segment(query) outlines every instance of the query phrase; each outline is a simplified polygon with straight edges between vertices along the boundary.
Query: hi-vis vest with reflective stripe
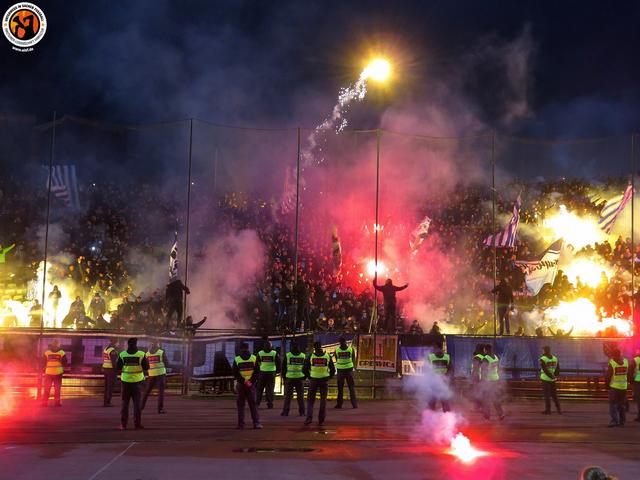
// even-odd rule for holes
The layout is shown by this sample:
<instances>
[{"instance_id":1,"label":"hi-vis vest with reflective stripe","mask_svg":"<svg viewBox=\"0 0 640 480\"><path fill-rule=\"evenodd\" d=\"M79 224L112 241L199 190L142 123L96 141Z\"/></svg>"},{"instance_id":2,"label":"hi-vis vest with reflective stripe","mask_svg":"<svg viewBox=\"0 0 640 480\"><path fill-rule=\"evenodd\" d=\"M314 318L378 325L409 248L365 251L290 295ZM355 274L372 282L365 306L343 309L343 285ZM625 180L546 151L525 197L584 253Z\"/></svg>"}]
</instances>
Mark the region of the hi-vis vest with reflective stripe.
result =
<instances>
[{"instance_id":1,"label":"hi-vis vest with reflective stripe","mask_svg":"<svg viewBox=\"0 0 640 480\"><path fill-rule=\"evenodd\" d=\"M163 360L163 355L164 351L162 349L158 349L155 353L146 352L145 357L146 355L149 364L148 376L158 376L166 374L166 369Z\"/></svg>"},{"instance_id":2,"label":"hi-vis vest with reflective stripe","mask_svg":"<svg viewBox=\"0 0 640 480\"><path fill-rule=\"evenodd\" d=\"M250 380L253 374L254 369L257 358L253 353L249 358L245 360L240 356L235 356L235 362L238 367L239 372L245 381Z\"/></svg>"},{"instance_id":3,"label":"hi-vis vest with reflective stripe","mask_svg":"<svg viewBox=\"0 0 640 480\"><path fill-rule=\"evenodd\" d=\"M55 352L48 350L45 353L46 363L45 374L50 375L59 375L63 374L64 370L62 363L62 358L65 356L65 352L61 349Z\"/></svg>"},{"instance_id":4,"label":"hi-vis vest with reflective stripe","mask_svg":"<svg viewBox=\"0 0 640 480\"><path fill-rule=\"evenodd\" d=\"M496 354L495 356L486 355L483 360L488 362L488 371L487 378L482 380L491 381L499 381L499 373L498 369L499 363L499 358Z\"/></svg>"},{"instance_id":5,"label":"hi-vis vest with reflective stripe","mask_svg":"<svg viewBox=\"0 0 640 480\"><path fill-rule=\"evenodd\" d=\"M622 364L618 364L614 359L609 359L609 364L612 368L613 372L612 378L611 376L609 387L620 390L626 390L628 381L627 377L628 373L628 361L625 357Z\"/></svg>"},{"instance_id":6,"label":"hi-vis vest with reflective stripe","mask_svg":"<svg viewBox=\"0 0 640 480\"><path fill-rule=\"evenodd\" d=\"M338 346L335 351L336 359L336 369L349 369L354 367L353 360L353 350L351 346L349 346L344 350Z\"/></svg>"},{"instance_id":7,"label":"hi-vis vest with reflective stripe","mask_svg":"<svg viewBox=\"0 0 640 480\"><path fill-rule=\"evenodd\" d=\"M481 376L481 369L478 365L478 369L476 373L475 361L472 360L471 368L470 372L472 378L476 376L480 378ZM478 360L480 366L485 357L483 354L475 354L473 358L474 360Z\"/></svg>"},{"instance_id":8,"label":"hi-vis vest with reflective stripe","mask_svg":"<svg viewBox=\"0 0 640 480\"><path fill-rule=\"evenodd\" d=\"M114 367L110 354L115 350L115 348L110 346L103 350L103 361L102 368L109 369L113 369Z\"/></svg>"},{"instance_id":9,"label":"hi-vis vest with reflective stripe","mask_svg":"<svg viewBox=\"0 0 640 480\"><path fill-rule=\"evenodd\" d=\"M330 376L330 372L329 367L330 357L328 353L324 353L324 355L320 356L315 355L313 352L310 357L310 377L316 379L321 379L326 378Z\"/></svg>"},{"instance_id":10,"label":"hi-vis vest with reflective stripe","mask_svg":"<svg viewBox=\"0 0 640 480\"><path fill-rule=\"evenodd\" d=\"M130 354L126 351L121 352L119 356L123 363L123 366L121 374L121 381L127 383L135 383L144 381L144 375L142 365L142 361L145 355L144 351L138 350L135 354Z\"/></svg>"},{"instance_id":11,"label":"hi-vis vest with reflective stripe","mask_svg":"<svg viewBox=\"0 0 640 480\"><path fill-rule=\"evenodd\" d=\"M258 352L258 356L260 360L260 372L276 372L276 354L277 354L275 350L271 350L270 352L266 352L262 350Z\"/></svg>"},{"instance_id":12,"label":"hi-vis vest with reflective stripe","mask_svg":"<svg viewBox=\"0 0 640 480\"><path fill-rule=\"evenodd\" d=\"M303 378L304 376L303 370L305 358L306 358L305 354L303 353L296 355L291 352L287 352L286 357L286 365L287 369L286 374L286 378Z\"/></svg>"},{"instance_id":13,"label":"hi-vis vest with reflective stripe","mask_svg":"<svg viewBox=\"0 0 640 480\"><path fill-rule=\"evenodd\" d=\"M445 375L447 372L450 361L450 355L447 353L443 353L442 357L437 356L435 353L430 353L428 358L433 370L437 374Z\"/></svg>"},{"instance_id":14,"label":"hi-vis vest with reflective stripe","mask_svg":"<svg viewBox=\"0 0 640 480\"><path fill-rule=\"evenodd\" d=\"M540 357L540 361L544 363L547 369L550 373L554 375L554 378L549 377L541 367L540 371L540 379L544 381L556 381L555 374L557 367L557 357L553 355L550 358L544 355Z\"/></svg>"},{"instance_id":15,"label":"hi-vis vest with reflective stripe","mask_svg":"<svg viewBox=\"0 0 640 480\"><path fill-rule=\"evenodd\" d=\"M636 383L640 383L640 356L638 356L634 358L635 364L635 371L634 380Z\"/></svg>"}]
</instances>

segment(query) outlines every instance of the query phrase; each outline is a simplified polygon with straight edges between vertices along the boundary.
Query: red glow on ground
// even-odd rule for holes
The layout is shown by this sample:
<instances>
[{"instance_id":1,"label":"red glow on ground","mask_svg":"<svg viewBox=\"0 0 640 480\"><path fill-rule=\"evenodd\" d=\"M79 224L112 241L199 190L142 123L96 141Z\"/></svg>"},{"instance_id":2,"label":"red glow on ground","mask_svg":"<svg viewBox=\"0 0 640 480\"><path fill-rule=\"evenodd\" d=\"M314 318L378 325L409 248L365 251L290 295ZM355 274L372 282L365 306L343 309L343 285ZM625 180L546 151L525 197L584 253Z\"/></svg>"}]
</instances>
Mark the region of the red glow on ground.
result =
<instances>
[{"instance_id":1,"label":"red glow on ground","mask_svg":"<svg viewBox=\"0 0 640 480\"><path fill-rule=\"evenodd\" d=\"M445 452L457 458L464 463L473 463L477 458L489 455L488 452L482 451L477 449L472 446L469 439L463 433L458 433L451 441L450 448Z\"/></svg>"}]
</instances>

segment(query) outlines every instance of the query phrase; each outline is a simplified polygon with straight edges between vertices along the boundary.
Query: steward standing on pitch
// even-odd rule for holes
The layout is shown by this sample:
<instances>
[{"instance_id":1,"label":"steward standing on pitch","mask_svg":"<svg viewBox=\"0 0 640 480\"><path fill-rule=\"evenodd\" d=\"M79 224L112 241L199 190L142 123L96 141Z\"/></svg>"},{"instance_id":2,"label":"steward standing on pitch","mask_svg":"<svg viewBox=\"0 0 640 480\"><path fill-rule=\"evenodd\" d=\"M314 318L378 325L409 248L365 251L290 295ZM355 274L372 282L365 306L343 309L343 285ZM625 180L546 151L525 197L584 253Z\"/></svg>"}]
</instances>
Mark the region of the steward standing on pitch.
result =
<instances>
[{"instance_id":1,"label":"steward standing on pitch","mask_svg":"<svg viewBox=\"0 0 640 480\"><path fill-rule=\"evenodd\" d=\"M61 349L59 341L54 340L51 344L49 349L44 352L45 374L42 396L42 406L46 407L49 399L52 385L54 389L55 406L61 407L61 387L64 368L67 364L67 361L64 350Z\"/></svg>"},{"instance_id":2,"label":"steward standing on pitch","mask_svg":"<svg viewBox=\"0 0 640 480\"><path fill-rule=\"evenodd\" d=\"M543 346L543 354L540 358L540 379L542 383L545 405L545 410L541 413L546 414L551 414L551 400L552 398L558 414L562 414L557 395L556 382L560 372L560 367L559 362L556 356L551 354L551 350L549 346Z\"/></svg>"},{"instance_id":3,"label":"steward standing on pitch","mask_svg":"<svg viewBox=\"0 0 640 480\"><path fill-rule=\"evenodd\" d=\"M449 354L443 352L443 343L439 340L436 344L436 349L428 355L428 360L433 372L437 375L441 375L450 378L452 370L451 359ZM450 405L447 399L443 398L432 398L429 402L429 407L432 411L436 409L437 400L441 401L443 412L450 412Z\"/></svg>"},{"instance_id":4,"label":"steward standing on pitch","mask_svg":"<svg viewBox=\"0 0 640 480\"><path fill-rule=\"evenodd\" d=\"M254 427L254 429L262 429L263 427L260 423L256 402L256 396L255 383L259 374L259 370L256 355L251 354L247 343L244 342L240 344L240 351L239 355L235 357L233 367L234 376L237 381L237 401L238 429L244 429L244 412L245 402L248 403Z\"/></svg>"},{"instance_id":5,"label":"steward standing on pitch","mask_svg":"<svg viewBox=\"0 0 640 480\"><path fill-rule=\"evenodd\" d=\"M335 408L342 409L344 384L346 379L349 390L350 399L353 409L358 408L353 375L355 358L352 346L347 345L345 337L339 337L340 344L335 351L337 375L337 403Z\"/></svg>"},{"instance_id":6,"label":"steward standing on pitch","mask_svg":"<svg viewBox=\"0 0 640 480\"><path fill-rule=\"evenodd\" d=\"M335 366L329 354L323 351L320 342L313 343L314 351L309 357L305 363L304 370L305 376L310 378L307 400L307 416L304 424L307 425L311 424L313 420L313 411L316 395L319 390L320 393L320 403L318 419L320 427L322 426L326 417L326 402L328 394L328 380L335 375Z\"/></svg>"},{"instance_id":7,"label":"steward standing on pitch","mask_svg":"<svg viewBox=\"0 0 640 480\"><path fill-rule=\"evenodd\" d=\"M260 405L264 391L267 403L267 408L272 410L274 399L275 378L280 369L280 358L277 352L273 349L269 340L265 340L263 349L258 352L258 362L260 373L259 375L256 402L257 408Z\"/></svg>"},{"instance_id":8,"label":"steward standing on pitch","mask_svg":"<svg viewBox=\"0 0 640 480\"><path fill-rule=\"evenodd\" d=\"M626 402L626 393L628 385L629 365L628 359L622 357L620 350L616 348L613 351L609 360L605 377L605 384L609 391L609 408L611 419L609 427L624 426L626 410L625 406Z\"/></svg>"},{"instance_id":9,"label":"steward standing on pitch","mask_svg":"<svg viewBox=\"0 0 640 480\"><path fill-rule=\"evenodd\" d=\"M137 347L137 338L130 338L128 341L128 346L127 350L120 353L117 363L117 370L121 372L122 403L121 410L121 419L120 430L125 430L127 426L129 410L129 403L132 399L134 410L134 424L136 429L143 429L141 422L141 388L144 381L144 374L143 370L148 370L149 365L144 352Z\"/></svg>"},{"instance_id":10,"label":"steward standing on pitch","mask_svg":"<svg viewBox=\"0 0 640 480\"><path fill-rule=\"evenodd\" d=\"M158 413L162 414L166 413L164 409L164 395L166 383L166 368L168 364L165 352L160 347L157 340L153 340L148 350L145 355L149 365L148 374L141 406L141 409L144 410L148 398L153 388L158 386Z\"/></svg>"},{"instance_id":11,"label":"steward standing on pitch","mask_svg":"<svg viewBox=\"0 0 640 480\"><path fill-rule=\"evenodd\" d=\"M119 352L118 354L116 343L112 338L109 344L103 351L103 361L102 368L104 379L104 391L103 406L108 407L113 406L111 402L114 388L117 377L116 370L115 368L117 363Z\"/></svg>"},{"instance_id":12,"label":"steward standing on pitch","mask_svg":"<svg viewBox=\"0 0 640 480\"><path fill-rule=\"evenodd\" d=\"M304 391L304 383L305 375L303 371L306 358L305 354L299 350L297 342L292 342L291 347L291 351L286 353L282 374L285 379L284 404L281 416L288 416L290 408L290 404L293 396L293 392L295 389L298 406L299 416L305 416Z\"/></svg>"},{"instance_id":13,"label":"steward standing on pitch","mask_svg":"<svg viewBox=\"0 0 640 480\"><path fill-rule=\"evenodd\" d=\"M499 365L499 358L496 354L492 352L492 344L485 344L484 349L484 357L481 369L481 387L483 398L483 415L486 420L490 420L492 403L501 421L505 416L502 407L500 386Z\"/></svg>"}]
</instances>

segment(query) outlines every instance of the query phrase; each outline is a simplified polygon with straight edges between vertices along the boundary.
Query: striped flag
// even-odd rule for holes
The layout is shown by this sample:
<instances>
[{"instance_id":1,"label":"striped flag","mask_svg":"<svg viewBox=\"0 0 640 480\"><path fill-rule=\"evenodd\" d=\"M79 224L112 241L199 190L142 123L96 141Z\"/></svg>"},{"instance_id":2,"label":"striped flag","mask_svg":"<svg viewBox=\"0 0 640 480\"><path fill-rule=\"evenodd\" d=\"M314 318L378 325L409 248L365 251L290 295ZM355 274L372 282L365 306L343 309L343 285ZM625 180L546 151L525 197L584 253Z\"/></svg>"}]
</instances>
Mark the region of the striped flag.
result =
<instances>
[{"instance_id":1,"label":"striped flag","mask_svg":"<svg viewBox=\"0 0 640 480\"><path fill-rule=\"evenodd\" d=\"M66 206L73 208L80 208L79 195L75 165L53 165L51 169L51 193L57 198L61 199ZM49 185L49 179L47 179L47 188Z\"/></svg>"},{"instance_id":2,"label":"striped flag","mask_svg":"<svg viewBox=\"0 0 640 480\"><path fill-rule=\"evenodd\" d=\"M617 218L624 209L627 204L632 198L634 193L632 185L629 185L623 195L614 198L606 202L606 203L600 214L599 224L600 228L608 234L610 233Z\"/></svg>"},{"instance_id":3,"label":"striped flag","mask_svg":"<svg viewBox=\"0 0 640 480\"><path fill-rule=\"evenodd\" d=\"M514 247L519 221L519 214L522 202L520 194L518 196L516 202L514 205L512 218L507 225L504 230L493 235L488 236L483 242L485 246L500 247L505 247L510 248Z\"/></svg>"},{"instance_id":4,"label":"striped flag","mask_svg":"<svg viewBox=\"0 0 640 480\"><path fill-rule=\"evenodd\" d=\"M169 280L172 281L178 279L178 261L177 257L178 253L178 248L177 241L178 235L175 231L175 239L170 252L169 265Z\"/></svg>"}]
</instances>

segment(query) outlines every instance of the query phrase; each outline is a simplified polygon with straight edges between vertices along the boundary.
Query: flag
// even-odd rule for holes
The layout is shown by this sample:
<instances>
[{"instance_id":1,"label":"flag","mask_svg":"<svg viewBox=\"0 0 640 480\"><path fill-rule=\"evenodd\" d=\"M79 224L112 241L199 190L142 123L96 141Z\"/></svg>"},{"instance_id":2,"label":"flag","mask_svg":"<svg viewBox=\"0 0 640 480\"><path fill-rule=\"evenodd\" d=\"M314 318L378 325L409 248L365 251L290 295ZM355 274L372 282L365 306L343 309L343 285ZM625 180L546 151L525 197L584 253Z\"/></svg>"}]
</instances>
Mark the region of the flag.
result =
<instances>
[{"instance_id":1,"label":"flag","mask_svg":"<svg viewBox=\"0 0 640 480\"><path fill-rule=\"evenodd\" d=\"M485 246L505 247L510 248L514 247L519 221L519 214L522 202L519 194L514 205L512 218L507 225L504 230L493 235L488 236L483 242Z\"/></svg>"},{"instance_id":2,"label":"flag","mask_svg":"<svg viewBox=\"0 0 640 480\"><path fill-rule=\"evenodd\" d=\"M334 226L332 230L332 251L334 270L334 275L338 275L340 273L342 264L342 252L340 239L338 235L337 227Z\"/></svg>"},{"instance_id":3,"label":"flag","mask_svg":"<svg viewBox=\"0 0 640 480\"><path fill-rule=\"evenodd\" d=\"M169 265L169 280L172 281L178 279L178 261L177 257L178 253L177 236L177 231L175 234L175 239L170 252Z\"/></svg>"},{"instance_id":4,"label":"flag","mask_svg":"<svg viewBox=\"0 0 640 480\"><path fill-rule=\"evenodd\" d=\"M431 219L427 216L425 216L421 223L418 226L412 233L413 239L409 242L411 250L413 254L417 253L419 248L426 238L427 236L431 221Z\"/></svg>"},{"instance_id":5,"label":"flag","mask_svg":"<svg viewBox=\"0 0 640 480\"><path fill-rule=\"evenodd\" d=\"M612 231L615 222L620 213L622 212L627 204L632 198L634 193L632 185L629 185L623 195L619 196L607 201L600 214L599 224L600 228L608 234Z\"/></svg>"},{"instance_id":6,"label":"flag","mask_svg":"<svg viewBox=\"0 0 640 480\"><path fill-rule=\"evenodd\" d=\"M51 168L51 177L50 181L51 189L51 193L57 198L61 199L66 206L73 208L79 208L80 206L78 189L75 165L53 165ZM47 189L49 185L49 179L47 179Z\"/></svg>"},{"instance_id":7,"label":"flag","mask_svg":"<svg viewBox=\"0 0 640 480\"><path fill-rule=\"evenodd\" d=\"M563 242L563 239L559 239L551 245L541 254L535 260L526 261L518 260L514 262L516 266L522 269L525 275L525 283L529 292L534 296L538 294L543 286L548 283L553 285L558 269L558 264Z\"/></svg>"}]
</instances>

